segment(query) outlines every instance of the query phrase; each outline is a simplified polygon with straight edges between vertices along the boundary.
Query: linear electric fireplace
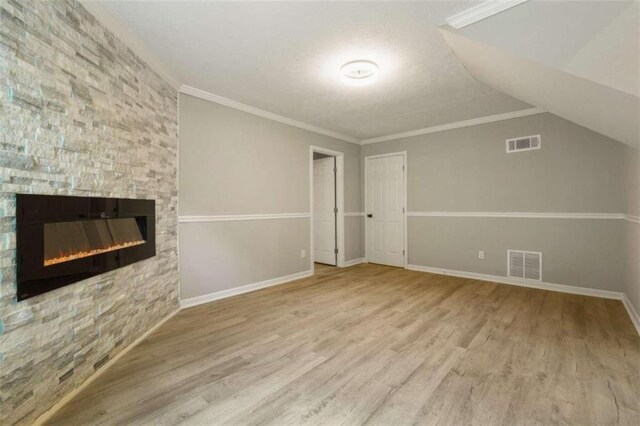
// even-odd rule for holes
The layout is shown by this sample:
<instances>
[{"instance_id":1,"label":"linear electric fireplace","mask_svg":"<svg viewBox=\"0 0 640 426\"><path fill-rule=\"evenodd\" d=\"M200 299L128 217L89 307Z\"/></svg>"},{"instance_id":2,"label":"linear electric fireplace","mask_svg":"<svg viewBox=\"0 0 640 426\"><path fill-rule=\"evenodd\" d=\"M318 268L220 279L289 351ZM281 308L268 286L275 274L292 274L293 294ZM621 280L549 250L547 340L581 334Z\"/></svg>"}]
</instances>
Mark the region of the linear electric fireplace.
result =
<instances>
[{"instance_id":1,"label":"linear electric fireplace","mask_svg":"<svg viewBox=\"0 0 640 426\"><path fill-rule=\"evenodd\" d=\"M151 257L155 256L155 200L149 200L16 194L17 242L17 300L23 300L84 279Z\"/></svg>"}]
</instances>

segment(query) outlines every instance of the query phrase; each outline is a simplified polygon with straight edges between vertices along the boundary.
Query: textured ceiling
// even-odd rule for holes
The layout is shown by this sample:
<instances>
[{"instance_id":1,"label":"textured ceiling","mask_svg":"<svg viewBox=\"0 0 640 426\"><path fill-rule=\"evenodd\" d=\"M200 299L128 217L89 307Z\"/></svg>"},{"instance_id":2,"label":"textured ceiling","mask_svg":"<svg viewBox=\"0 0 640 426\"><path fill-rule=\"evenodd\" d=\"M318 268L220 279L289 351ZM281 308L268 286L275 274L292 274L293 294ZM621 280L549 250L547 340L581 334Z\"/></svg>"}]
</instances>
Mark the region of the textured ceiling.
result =
<instances>
[{"instance_id":1,"label":"textured ceiling","mask_svg":"<svg viewBox=\"0 0 640 426\"><path fill-rule=\"evenodd\" d=\"M110 12L136 34L149 48L184 84L274 113L360 139L370 138L523 109L530 106L474 80L445 42L437 28L449 16L473 6L477 1L379 2L263 2L103 1ZM340 79L338 69L346 61L365 58L375 61L381 66L377 80L365 86L350 86Z\"/></svg>"}]
</instances>

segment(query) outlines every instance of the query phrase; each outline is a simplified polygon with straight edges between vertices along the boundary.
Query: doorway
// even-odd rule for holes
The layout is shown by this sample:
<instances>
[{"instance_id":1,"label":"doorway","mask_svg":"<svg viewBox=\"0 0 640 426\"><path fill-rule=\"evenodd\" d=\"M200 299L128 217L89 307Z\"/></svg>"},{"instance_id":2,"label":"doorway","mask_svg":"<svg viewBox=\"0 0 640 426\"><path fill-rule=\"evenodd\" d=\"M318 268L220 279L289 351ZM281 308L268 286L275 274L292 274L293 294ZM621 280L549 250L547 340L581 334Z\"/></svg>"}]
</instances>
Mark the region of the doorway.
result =
<instances>
[{"instance_id":1,"label":"doorway","mask_svg":"<svg viewBox=\"0 0 640 426\"><path fill-rule=\"evenodd\" d=\"M328 265L337 266L337 221L336 176L337 172L336 157L326 154L314 152L313 157L313 190L314 202L313 211L314 243L313 252L314 262Z\"/></svg>"},{"instance_id":2,"label":"doorway","mask_svg":"<svg viewBox=\"0 0 640 426\"><path fill-rule=\"evenodd\" d=\"M310 196L311 224L311 267L315 270L315 263L333 266L344 266L344 237L343 190L344 186L343 179L344 174L343 167L343 153L319 147L312 146L310 150Z\"/></svg>"},{"instance_id":3,"label":"doorway","mask_svg":"<svg viewBox=\"0 0 640 426\"><path fill-rule=\"evenodd\" d=\"M365 249L367 262L400 267L405 267L407 263L406 214L406 152L399 152L365 157Z\"/></svg>"}]
</instances>

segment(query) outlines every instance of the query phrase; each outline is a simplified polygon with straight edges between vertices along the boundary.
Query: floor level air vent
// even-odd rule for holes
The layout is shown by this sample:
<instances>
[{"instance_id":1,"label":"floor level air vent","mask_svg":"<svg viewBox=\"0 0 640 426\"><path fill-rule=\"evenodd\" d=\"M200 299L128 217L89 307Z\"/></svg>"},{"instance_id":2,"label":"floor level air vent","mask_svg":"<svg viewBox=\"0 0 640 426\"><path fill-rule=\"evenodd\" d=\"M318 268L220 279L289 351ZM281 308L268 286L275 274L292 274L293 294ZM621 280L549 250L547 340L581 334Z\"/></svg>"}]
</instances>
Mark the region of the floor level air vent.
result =
<instances>
[{"instance_id":1,"label":"floor level air vent","mask_svg":"<svg viewBox=\"0 0 640 426\"><path fill-rule=\"evenodd\" d=\"M515 138L506 140L506 145L507 153L509 153L539 149L541 148L541 139L540 135L534 135L530 136Z\"/></svg>"},{"instance_id":2,"label":"floor level air vent","mask_svg":"<svg viewBox=\"0 0 640 426\"><path fill-rule=\"evenodd\" d=\"M521 278L539 281L542 281L542 253L538 252L519 251L513 250L508 250L508 276L514 278Z\"/></svg>"}]
</instances>

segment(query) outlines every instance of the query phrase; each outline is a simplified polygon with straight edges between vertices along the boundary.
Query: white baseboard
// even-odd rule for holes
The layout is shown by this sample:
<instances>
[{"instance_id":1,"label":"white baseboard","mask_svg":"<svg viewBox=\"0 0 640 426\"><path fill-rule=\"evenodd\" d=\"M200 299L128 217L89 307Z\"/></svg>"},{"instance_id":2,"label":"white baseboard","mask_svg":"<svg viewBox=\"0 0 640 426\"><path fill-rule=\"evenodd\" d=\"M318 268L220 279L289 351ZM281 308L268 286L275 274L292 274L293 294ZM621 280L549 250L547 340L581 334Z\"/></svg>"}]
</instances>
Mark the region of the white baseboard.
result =
<instances>
[{"instance_id":1,"label":"white baseboard","mask_svg":"<svg viewBox=\"0 0 640 426\"><path fill-rule=\"evenodd\" d=\"M407 269L411 270L459 277L519 286L523 287L534 288L573 294L621 300L625 297L625 293L612 291L550 283L499 276L462 271L451 270L417 265L407 265Z\"/></svg>"},{"instance_id":2,"label":"white baseboard","mask_svg":"<svg viewBox=\"0 0 640 426\"><path fill-rule=\"evenodd\" d=\"M362 263L366 263L366 259L364 258L357 258L345 262L343 267L347 267L356 265Z\"/></svg>"},{"instance_id":3,"label":"white baseboard","mask_svg":"<svg viewBox=\"0 0 640 426\"><path fill-rule=\"evenodd\" d=\"M638 313L635 309L633 305L625 294L623 298L622 297L622 301L639 335L640 335L640 315L638 315Z\"/></svg>"},{"instance_id":4,"label":"white baseboard","mask_svg":"<svg viewBox=\"0 0 640 426\"><path fill-rule=\"evenodd\" d=\"M132 349L145 339L162 325L178 313L181 309L178 309L164 318L126 347L97 370L79 386L73 389L47 411L42 414L34 421L33 425L39 426L48 422L53 416L53 415L69 402L106 371L114 364Z\"/></svg>"},{"instance_id":5,"label":"white baseboard","mask_svg":"<svg viewBox=\"0 0 640 426\"><path fill-rule=\"evenodd\" d=\"M181 308L185 308L194 306L246 293L265 288L282 284L292 281L308 277L313 275L313 271L309 270L302 272L275 278L233 288L182 300L180 304Z\"/></svg>"}]
</instances>

